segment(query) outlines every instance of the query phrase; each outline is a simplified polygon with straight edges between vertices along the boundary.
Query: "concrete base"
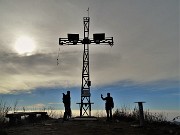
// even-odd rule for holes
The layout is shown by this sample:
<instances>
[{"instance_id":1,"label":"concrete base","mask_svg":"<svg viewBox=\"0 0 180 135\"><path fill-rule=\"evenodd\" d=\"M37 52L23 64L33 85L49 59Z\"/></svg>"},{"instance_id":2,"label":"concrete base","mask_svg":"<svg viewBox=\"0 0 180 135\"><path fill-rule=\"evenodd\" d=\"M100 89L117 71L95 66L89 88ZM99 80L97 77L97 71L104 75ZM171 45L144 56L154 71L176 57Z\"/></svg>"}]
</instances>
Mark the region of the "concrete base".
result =
<instances>
[{"instance_id":1,"label":"concrete base","mask_svg":"<svg viewBox=\"0 0 180 135\"><path fill-rule=\"evenodd\" d=\"M90 116L84 116L82 117L78 116L74 118L71 120L84 121L97 121L97 117L92 116L88 117Z\"/></svg>"}]
</instances>

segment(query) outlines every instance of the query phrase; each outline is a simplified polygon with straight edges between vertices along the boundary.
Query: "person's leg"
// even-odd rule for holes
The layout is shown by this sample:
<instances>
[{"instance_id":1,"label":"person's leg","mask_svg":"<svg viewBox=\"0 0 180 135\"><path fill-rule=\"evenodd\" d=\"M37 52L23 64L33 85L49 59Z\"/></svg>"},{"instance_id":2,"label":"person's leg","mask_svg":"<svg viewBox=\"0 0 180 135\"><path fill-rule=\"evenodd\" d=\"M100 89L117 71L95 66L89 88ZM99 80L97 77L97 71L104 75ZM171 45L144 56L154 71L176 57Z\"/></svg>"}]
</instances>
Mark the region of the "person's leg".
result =
<instances>
[{"instance_id":1,"label":"person's leg","mask_svg":"<svg viewBox=\"0 0 180 135\"><path fill-rule=\"evenodd\" d=\"M110 111L110 118L112 121L112 109L108 110Z\"/></svg>"},{"instance_id":2,"label":"person's leg","mask_svg":"<svg viewBox=\"0 0 180 135\"><path fill-rule=\"evenodd\" d=\"M65 103L65 110L63 119L66 120L67 120L68 111L68 107Z\"/></svg>"},{"instance_id":3,"label":"person's leg","mask_svg":"<svg viewBox=\"0 0 180 135\"><path fill-rule=\"evenodd\" d=\"M71 109L69 105L68 107L67 114L68 118L71 118Z\"/></svg>"},{"instance_id":4,"label":"person's leg","mask_svg":"<svg viewBox=\"0 0 180 135\"><path fill-rule=\"evenodd\" d=\"M109 120L109 111L110 110L106 109L107 116L107 120Z\"/></svg>"},{"instance_id":5,"label":"person's leg","mask_svg":"<svg viewBox=\"0 0 180 135\"><path fill-rule=\"evenodd\" d=\"M71 108L69 108L69 116L71 119L72 111L71 113Z\"/></svg>"},{"instance_id":6,"label":"person's leg","mask_svg":"<svg viewBox=\"0 0 180 135\"><path fill-rule=\"evenodd\" d=\"M66 120L67 119L67 115L66 110L64 113L63 120Z\"/></svg>"}]
</instances>

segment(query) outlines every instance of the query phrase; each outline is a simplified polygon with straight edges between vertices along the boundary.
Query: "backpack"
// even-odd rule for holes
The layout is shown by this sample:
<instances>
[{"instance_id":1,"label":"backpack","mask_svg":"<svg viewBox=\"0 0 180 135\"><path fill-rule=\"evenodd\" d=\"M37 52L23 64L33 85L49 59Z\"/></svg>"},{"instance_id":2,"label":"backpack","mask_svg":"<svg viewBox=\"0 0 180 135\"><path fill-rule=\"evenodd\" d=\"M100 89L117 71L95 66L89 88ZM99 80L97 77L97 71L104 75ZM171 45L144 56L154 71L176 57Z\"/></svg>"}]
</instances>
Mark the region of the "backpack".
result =
<instances>
[{"instance_id":1,"label":"backpack","mask_svg":"<svg viewBox=\"0 0 180 135\"><path fill-rule=\"evenodd\" d=\"M114 108L114 104L112 96L111 99L111 107Z\"/></svg>"}]
</instances>

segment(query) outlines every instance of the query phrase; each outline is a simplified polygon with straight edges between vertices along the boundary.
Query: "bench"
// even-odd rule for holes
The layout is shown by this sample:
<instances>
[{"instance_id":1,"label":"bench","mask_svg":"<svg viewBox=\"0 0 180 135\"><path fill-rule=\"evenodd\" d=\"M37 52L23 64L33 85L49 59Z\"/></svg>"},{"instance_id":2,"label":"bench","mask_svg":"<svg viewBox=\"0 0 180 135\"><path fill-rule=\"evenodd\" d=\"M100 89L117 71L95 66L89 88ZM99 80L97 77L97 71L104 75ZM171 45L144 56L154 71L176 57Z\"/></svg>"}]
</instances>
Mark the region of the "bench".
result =
<instances>
[{"instance_id":1,"label":"bench","mask_svg":"<svg viewBox=\"0 0 180 135\"><path fill-rule=\"evenodd\" d=\"M21 123L21 117L24 116L28 116L28 121L31 122L36 122L38 117L40 119L40 120L44 120L48 118L49 116L48 117L47 112L13 112L15 113L7 114L6 117L9 118L9 122L10 124L14 124ZM36 116L41 115L39 117Z\"/></svg>"}]
</instances>

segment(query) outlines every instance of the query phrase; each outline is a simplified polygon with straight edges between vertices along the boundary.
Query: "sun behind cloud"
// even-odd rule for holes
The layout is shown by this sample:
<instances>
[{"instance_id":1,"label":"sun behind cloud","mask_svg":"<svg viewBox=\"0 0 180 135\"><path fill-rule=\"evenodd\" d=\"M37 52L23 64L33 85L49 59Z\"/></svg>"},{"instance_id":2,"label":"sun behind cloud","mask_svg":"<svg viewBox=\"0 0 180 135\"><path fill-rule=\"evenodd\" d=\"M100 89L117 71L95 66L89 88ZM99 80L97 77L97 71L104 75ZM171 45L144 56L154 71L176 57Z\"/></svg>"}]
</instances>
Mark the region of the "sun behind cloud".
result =
<instances>
[{"instance_id":1,"label":"sun behind cloud","mask_svg":"<svg viewBox=\"0 0 180 135\"><path fill-rule=\"evenodd\" d=\"M17 39L15 43L15 47L14 45L16 52L20 55L31 55L35 49L36 48L35 41L34 42L33 38L26 36L22 36L18 38Z\"/></svg>"}]
</instances>

